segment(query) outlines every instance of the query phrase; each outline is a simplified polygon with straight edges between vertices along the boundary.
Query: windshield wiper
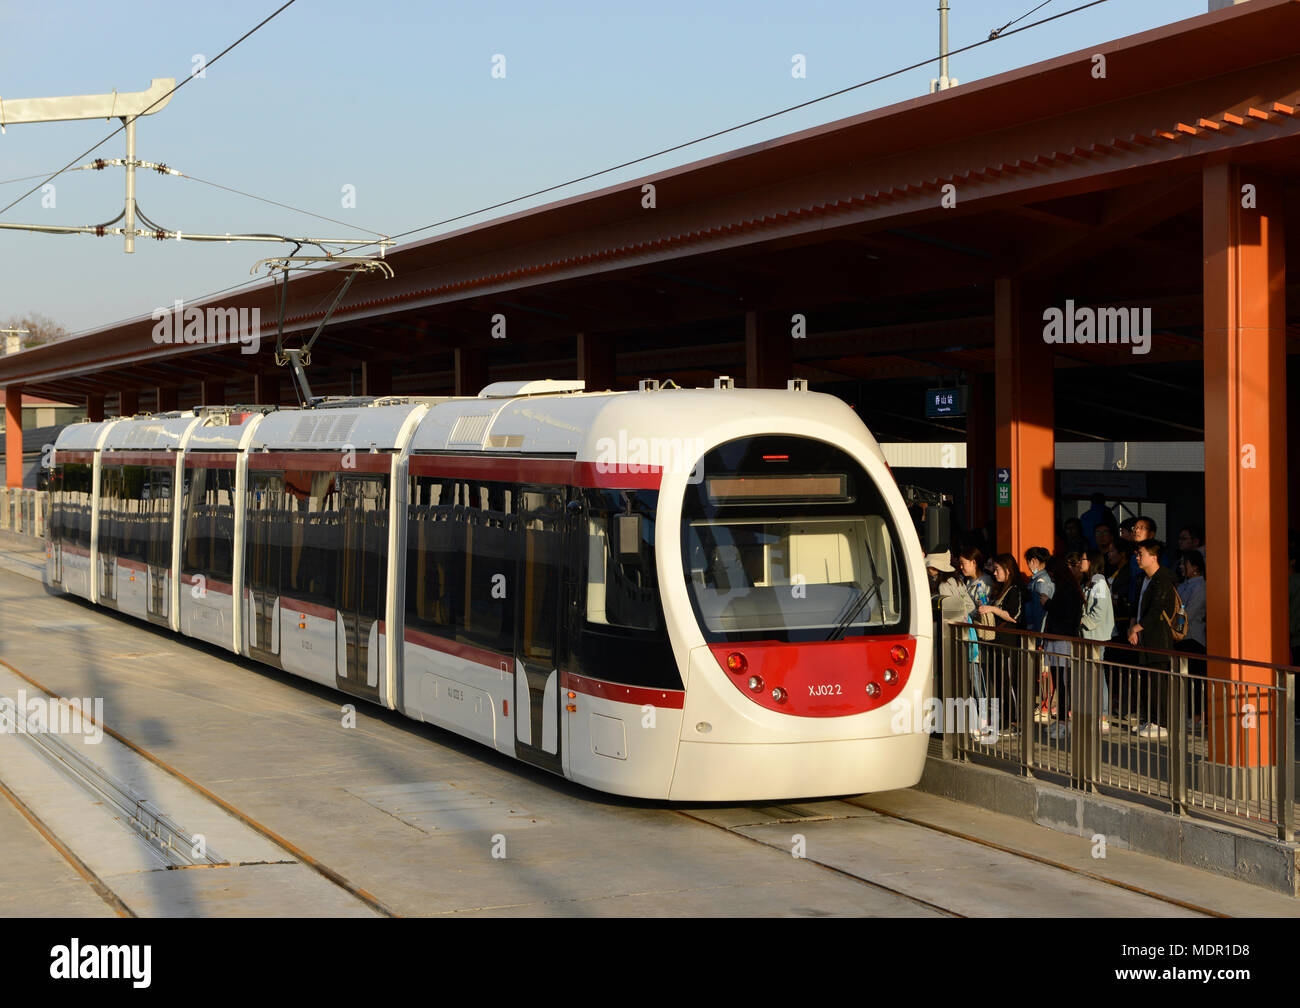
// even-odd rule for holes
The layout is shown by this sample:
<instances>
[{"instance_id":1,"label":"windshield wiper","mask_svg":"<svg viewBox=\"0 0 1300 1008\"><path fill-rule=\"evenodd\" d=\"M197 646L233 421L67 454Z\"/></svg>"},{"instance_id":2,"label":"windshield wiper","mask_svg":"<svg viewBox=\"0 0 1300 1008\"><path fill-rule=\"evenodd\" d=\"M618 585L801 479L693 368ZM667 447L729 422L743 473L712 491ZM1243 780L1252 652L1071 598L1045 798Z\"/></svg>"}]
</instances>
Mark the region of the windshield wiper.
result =
<instances>
[{"instance_id":1,"label":"windshield wiper","mask_svg":"<svg viewBox=\"0 0 1300 1008\"><path fill-rule=\"evenodd\" d=\"M884 578L876 576L869 588L863 590L849 610L827 637L826 641L831 641L841 639L848 628L869 602L873 595L877 595Z\"/></svg>"}]
</instances>

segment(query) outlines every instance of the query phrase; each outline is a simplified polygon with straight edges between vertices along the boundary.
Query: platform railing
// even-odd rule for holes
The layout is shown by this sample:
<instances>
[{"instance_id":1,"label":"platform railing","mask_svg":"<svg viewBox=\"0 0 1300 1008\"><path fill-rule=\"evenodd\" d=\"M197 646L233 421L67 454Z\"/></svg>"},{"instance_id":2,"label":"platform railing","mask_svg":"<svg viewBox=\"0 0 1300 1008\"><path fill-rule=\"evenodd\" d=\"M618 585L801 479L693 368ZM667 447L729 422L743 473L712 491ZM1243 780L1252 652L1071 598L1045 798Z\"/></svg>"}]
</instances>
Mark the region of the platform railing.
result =
<instances>
[{"instance_id":1,"label":"platform railing","mask_svg":"<svg viewBox=\"0 0 1300 1008\"><path fill-rule=\"evenodd\" d=\"M1240 824L1271 827L1282 841L1293 841L1295 827L1295 668L1246 660L999 629L995 640L979 639L980 627L962 621L942 624L942 708L957 715L944 718L942 747L944 758L998 763L1025 775L1063 778L1069 787L1093 792L1101 788L1156 798L1180 815L1193 808L1234 819ZM1058 653L1043 648L1045 642L1059 642Z\"/></svg>"},{"instance_id":2,"label":"platform railing","mask_svg":"<svg viewBox=\"0 0 1300 1008\"><path fill-rule=\"evenodd\" d=\"M0 530L42 539L46 534L49 505L49 491L11 488L0 488Z\"/></svg>"}]
</instances>

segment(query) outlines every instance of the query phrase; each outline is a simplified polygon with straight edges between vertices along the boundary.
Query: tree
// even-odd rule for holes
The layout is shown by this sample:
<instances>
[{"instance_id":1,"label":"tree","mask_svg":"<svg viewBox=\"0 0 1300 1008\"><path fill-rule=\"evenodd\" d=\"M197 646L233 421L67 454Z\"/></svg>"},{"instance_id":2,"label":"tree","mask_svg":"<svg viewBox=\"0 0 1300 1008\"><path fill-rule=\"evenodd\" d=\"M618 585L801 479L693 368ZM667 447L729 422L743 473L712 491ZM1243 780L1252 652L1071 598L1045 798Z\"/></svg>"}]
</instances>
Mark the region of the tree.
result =
<instances>
[{"instance_id":1,"label":"tree","mask_svg":"<svg viewBox=\"0 0 1300 1008\"><path fill-rule=\"evenodd\" d=\"M44 315L32 312L19 316L12 316L0 325L0 329L26 329L30 332L22 337L22 345L24 349L64 339L69 335L65 328Z\"/></svg>"}]
</instances>

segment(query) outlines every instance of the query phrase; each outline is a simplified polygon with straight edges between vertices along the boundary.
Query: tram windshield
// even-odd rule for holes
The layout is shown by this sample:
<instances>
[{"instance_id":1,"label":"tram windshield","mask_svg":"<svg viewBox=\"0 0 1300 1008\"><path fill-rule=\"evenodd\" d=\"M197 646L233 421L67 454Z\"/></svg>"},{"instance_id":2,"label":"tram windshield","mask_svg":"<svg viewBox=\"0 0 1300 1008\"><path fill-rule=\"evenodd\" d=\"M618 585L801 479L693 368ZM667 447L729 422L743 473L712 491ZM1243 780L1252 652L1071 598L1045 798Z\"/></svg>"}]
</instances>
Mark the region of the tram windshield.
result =
<instances>
[{"instance_id":1,"label":"tram windshield","mask_svg":"<svg viewBox=\"0 0 1300 1008\"><path fill-rule=\"evenodd\" d=\"M816 641L898 631L906 619L906 594L902 589L897 535L879 490L859 465L836 447L809 439L769 436L729 442L706 455L701 482L688 487L684 504L683 560L693 605L707 640L714 643L745 640Z\"/></svg>"}]
</instances>

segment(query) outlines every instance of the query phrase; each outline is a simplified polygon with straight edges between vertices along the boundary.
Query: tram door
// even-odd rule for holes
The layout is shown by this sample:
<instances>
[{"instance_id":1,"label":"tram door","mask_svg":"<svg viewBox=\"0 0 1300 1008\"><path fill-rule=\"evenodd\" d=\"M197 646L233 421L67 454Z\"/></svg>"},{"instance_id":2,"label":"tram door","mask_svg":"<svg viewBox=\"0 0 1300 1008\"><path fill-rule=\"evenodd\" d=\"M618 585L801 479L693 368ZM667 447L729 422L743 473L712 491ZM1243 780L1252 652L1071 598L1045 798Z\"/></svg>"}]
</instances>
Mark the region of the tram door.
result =
<instances>
[{"instance_id":1,"label":"tram door","mask_svg":"<svg viewBox=\"0 0 1300 1008\"><path fill-rule=\"evenodd\" d=\"M284 478L278 474L249 472L250 485L246 524L246 564L245 581L248 587L251 617L248 621L248 639L251 652L278 665L278 635L275 631L276 605L280 590L281 568L281 546L287 524L284 499Z\"/></svg>"},{"instance_id":2,"label":"tram door","mask_svg":"<svg viewBox=\"0 0 1300 1008\"><path fill-rule=\"evenodd\" d=\"M557 772L562 770L560 747L560 715L563 702L559 679L565 489L558 487L521 487L515 499L516 527L518 531L518 564L514 581L516 605L515 632L516 754L521 759Z\"/></svg>"},{"instance_id":3,"label":"tram door","mask_svg":"<svg viewBox=\"0 0 1300 1008\"><path fill-rule=\"evenodd\" d=\"M342 548L339 555L338 612L345 644L338 652L337 685L341 690L366 699L380 700L379 672L381 651L378 645L378 632L371 632L383 615L386 594L388 506L386 481L380 477L340 477L340 515Z\"/></svg>"}]
</instances>

